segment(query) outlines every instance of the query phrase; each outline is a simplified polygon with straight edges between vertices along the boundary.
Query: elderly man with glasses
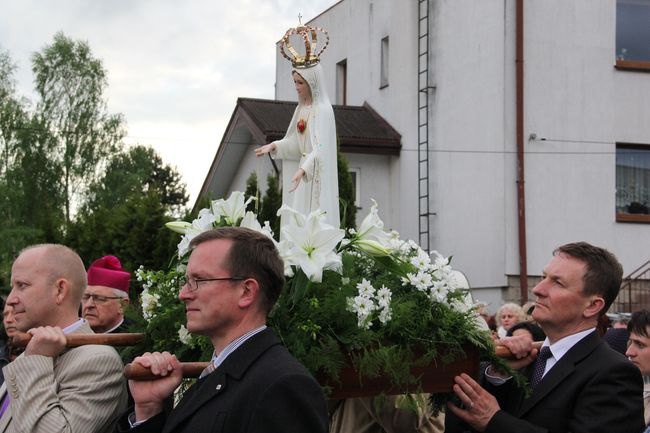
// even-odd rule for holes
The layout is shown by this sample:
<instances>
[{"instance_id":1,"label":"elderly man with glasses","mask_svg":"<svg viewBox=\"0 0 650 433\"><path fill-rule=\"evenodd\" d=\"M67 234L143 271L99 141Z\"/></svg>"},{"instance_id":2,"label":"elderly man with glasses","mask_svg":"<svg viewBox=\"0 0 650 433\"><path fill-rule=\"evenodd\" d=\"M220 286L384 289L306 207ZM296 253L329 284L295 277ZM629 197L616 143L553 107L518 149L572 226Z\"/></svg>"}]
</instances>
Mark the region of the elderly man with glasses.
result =
<instances>
[{"instance_id":1,"label":"elderly man with glasses","mask_svg":"<svg viewBox=\"0 0 650 433\"><path fill-rule=\"evenodd\" d=\"M90 266L87 273L88 285L82 297L82 315L95 333L115 333L126 332L127 324L124 320L124 310L129 302L128 292L130 281L130 273L123 269L117 257L111 255L95 260Z\"/></svg>"},{"instance_id":2,"label":"elderly man with glasses","mask_svg":"<svg viewBox=\"0 0 650 433\"><path fill-rule=\"evenodd\" d=\"M242 227L225 227L204 232L193 239L190 245L192 251L179 295L180 300L185 303L187 327L190 332L209 337L214 348L212 361L198 380L187 392L171 412L164 412L164 403L181 383L182 373L178 360L168 352L148 354L135 358L134 363L150 368L157 379L145 381L130 381L129 386L135 402L134 410L124 416L119 424L120 431L178 433L210 432L267 433L326 433L328 429L328 412L322 389L306 369L287 350L273 331L266 326L267 315L277 300L284 285L284 265L272 240L265 235Z\"/></svg>"}]
</instances>

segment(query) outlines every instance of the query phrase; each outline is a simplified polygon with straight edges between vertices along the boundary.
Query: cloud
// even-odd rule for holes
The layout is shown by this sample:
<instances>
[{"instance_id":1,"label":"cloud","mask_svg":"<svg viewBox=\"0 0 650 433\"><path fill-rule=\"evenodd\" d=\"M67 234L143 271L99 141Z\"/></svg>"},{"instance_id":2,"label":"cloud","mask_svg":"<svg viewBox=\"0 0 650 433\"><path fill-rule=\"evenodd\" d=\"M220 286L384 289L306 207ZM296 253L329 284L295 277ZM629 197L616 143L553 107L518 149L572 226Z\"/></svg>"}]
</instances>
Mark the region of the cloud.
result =
<instances>
[{"instance_id":1,"label":"cloud","mask_svg":"<svg viewBox=\"0 0 650 433\"><path fill-rule=\"evenodd\" d=\"M129 141L153 145L167 162L175 163L183 175L193 199L198 192L235 105L237 97L274 98L276 43L288 28L296 25L298 13L302 13L304 22L334 4L337 0L240 0L233 2L202 0L59 0L55 2L23 0L4 3L0 21L0 47L8 51L19 66L16 75L19 92L33 99L30 56L51 42L54 34L59 30L74 39L87 41L95 57L101 59L108 74L109 86L106 93L110 111L124 113L129 131Z\"/></svg>"}]
</instances>

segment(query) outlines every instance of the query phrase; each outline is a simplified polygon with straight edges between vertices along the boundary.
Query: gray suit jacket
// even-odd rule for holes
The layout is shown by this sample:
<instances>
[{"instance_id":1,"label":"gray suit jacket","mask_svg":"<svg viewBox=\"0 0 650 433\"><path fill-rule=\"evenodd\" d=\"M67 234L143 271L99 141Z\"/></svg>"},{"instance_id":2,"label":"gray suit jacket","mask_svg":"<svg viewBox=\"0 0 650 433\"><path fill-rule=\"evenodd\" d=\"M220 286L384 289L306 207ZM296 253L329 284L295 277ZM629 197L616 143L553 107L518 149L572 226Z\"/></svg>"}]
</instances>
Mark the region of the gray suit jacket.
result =
<instances>
[{"instance_id":1,"label":"gray suit jacket","mask_svg":"<svg viewBox=\"0 0 650 433\"><path fill-rule=\"evenodd\" d=\"M23 432L28 433L89 433L113 431L115 421L126 405L127 394L125 381L122 375L123 365L117 352L110 346L88 345L66 350L55 358L37 355L27 356L21 355L3 369L8 392L11 399L9 407L0 420L0 432L5 433ZM93 333L88 324L85 323L74 333Z\"/></svg>"}]
</instances>

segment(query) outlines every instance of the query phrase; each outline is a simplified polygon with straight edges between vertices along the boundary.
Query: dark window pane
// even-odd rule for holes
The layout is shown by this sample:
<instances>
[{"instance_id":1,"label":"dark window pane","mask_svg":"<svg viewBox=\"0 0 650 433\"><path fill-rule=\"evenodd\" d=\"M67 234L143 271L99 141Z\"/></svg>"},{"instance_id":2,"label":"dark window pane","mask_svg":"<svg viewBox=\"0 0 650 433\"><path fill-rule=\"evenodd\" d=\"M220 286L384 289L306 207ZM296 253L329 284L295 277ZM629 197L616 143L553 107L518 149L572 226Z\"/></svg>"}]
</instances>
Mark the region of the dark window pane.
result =
<instances>
[{"instance_id":1,"label":"dark window pane","mask_svg":"<svg viewBox=\"0 0 650 433\"><path fill-rule=\"evenodd\" d=\"M650 0L617 0L616 19L616 59L620 60L637 61L650 61Z\"/></svg>"}]
</instances>

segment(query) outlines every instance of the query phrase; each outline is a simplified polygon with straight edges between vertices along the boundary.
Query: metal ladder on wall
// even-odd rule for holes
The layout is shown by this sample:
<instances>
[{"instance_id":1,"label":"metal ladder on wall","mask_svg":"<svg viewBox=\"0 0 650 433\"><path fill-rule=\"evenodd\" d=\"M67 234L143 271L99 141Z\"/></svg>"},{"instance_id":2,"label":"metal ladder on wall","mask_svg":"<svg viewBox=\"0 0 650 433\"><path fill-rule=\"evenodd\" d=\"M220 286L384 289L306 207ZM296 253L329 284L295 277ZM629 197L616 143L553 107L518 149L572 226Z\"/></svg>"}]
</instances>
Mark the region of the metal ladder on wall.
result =
<instances>
[{"instance_id":1,"label":"metal ladder on wall","mask_svg":"<svg viewBox=\"0 0 650 433\"><path fill-rule=\"evenodd\" d=\"M428 69L429 63L429 0L419 0L418 10L418 210L419 244L425 251L430 252L430 217L436 214L431 212L429 194L429 128L428 121L429 91L435 88L429 85L429 73Z\"/></svg>"}]
</instances>

